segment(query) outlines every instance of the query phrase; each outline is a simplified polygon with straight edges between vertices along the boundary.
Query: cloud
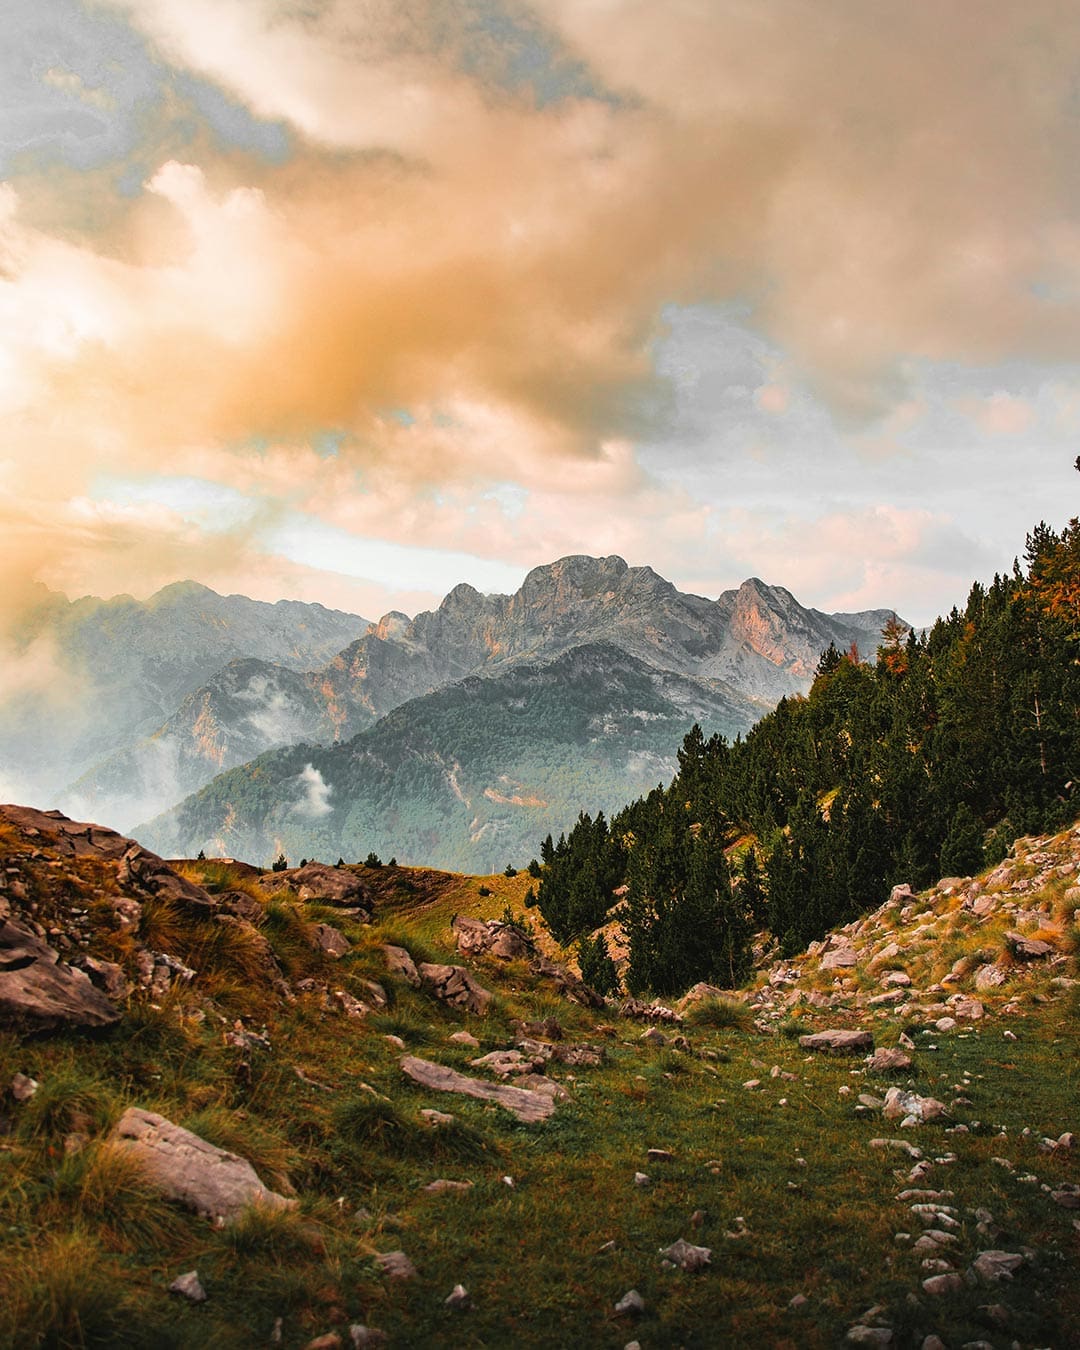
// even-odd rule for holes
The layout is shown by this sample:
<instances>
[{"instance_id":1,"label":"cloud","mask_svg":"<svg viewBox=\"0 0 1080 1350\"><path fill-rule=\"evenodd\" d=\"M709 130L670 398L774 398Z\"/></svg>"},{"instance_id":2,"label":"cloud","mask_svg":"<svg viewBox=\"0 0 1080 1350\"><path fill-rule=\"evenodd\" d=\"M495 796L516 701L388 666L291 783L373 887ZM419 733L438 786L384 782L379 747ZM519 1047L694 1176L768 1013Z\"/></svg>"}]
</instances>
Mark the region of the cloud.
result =
<instances>
[{"instance_id":1,"label":"cloud","mask_svg":"<svg viewBox=\"0 0 1080 1350\"><path fill-rule=\"evenodd\" d=\"M50 219L50 174L25 167L0 193L0 530L12 569L76 589L112 589L194 573L238 588L284 578L315 587L315 573L275 555L274 532L299 511L334 529L525 565L568 551L617 551L662 565L687 541L715 539L715 511L693 479L660 470L696 460L698 480L756 455L771 470L800 435L809 458L845 457L845 427L865 431L865 457L894 455L910 433L921 364L992 365L1006 357L1066 363L1080 357L1080 233L1066 188L1080 148L1080 125L1068 114L1080 35L1053 0L1017 7L993 0L974 23L968 5L823 7L805 0L704 7L695 0L452 4L439 0L327 0L298 8L266 0L116 0L97 9L138 60L139 89L86 54L42 64L42 95L107 119L114 97L124 134L100 133L118 159ZM105 502L97 476L151 480L161 469L227 486L253 503L249 517L218 533L163 501ZM143 143L132 147L133 103L194 80L186 115L213 101L246 117L248 131L286 126L266 160L210 135L166 136L167 108L148 109ZM666 361L674 312L735 301L759 344L729 364ZM1003 387L975 429L988 438L1028 433L1015 391ZM716 394L643 466L642 443L663 444L680 394L696 379ZM699 350L714 356L723 334L698 325ZM331 431L334 454L314 448Z\"/></svg>"},{"instance_id":2,"label":"cloud","mask_svg":"<svg viewBox=\"0 0 1080 1350\"><path fill-rule=\"evenodd\" d=\"M294 813L312 820L319 819L331 813L333 809L328 800L332 792L332 787L325 783L319 770L308 763L297 777L303 795L293 808Z\"/></svg>"}]
</instances>

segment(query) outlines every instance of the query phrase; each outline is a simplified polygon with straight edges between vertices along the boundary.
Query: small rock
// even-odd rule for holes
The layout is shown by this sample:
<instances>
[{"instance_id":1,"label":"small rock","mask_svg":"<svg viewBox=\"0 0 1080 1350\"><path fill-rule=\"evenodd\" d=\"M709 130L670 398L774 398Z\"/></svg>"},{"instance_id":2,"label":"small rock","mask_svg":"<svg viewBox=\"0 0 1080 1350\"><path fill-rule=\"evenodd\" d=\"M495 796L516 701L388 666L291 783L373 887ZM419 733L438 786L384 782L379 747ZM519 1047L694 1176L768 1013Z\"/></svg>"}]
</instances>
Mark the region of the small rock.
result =
<instances>
[{"instance_id":1,"label":"small rock","mask_svg":"<svg viewBox=\"0 0 1080 1350\"><path fill-rule=\"evenodd\" d=\"M694 1273L711 1264L711 1249L691 1244L680 1238L673 1244L660 1252L661 1257L689 1273Z\"/></svg>"},{"instance_id":2,"label":"small rock","mask_svg":"<svg viewBox=\"0 0 1080 1350\"><path fill-rule=\"evenodd\" d=\"M413 1264L404 1252L399 1250L376 1255L375 1260L382 1273L392 1280L408 1280L416 1277L417 1271Z\"/></svg>"},{"instance_id":3,"label":"small rock","mask_svg":"<svg viewBox=\"0 0 1080 1350\"><path fill-rule=\"evenodd\" d=\"M859 1324L850 1328L846 1335L846 1343L854 1345L887 1347L893 1345L894 1335L890 1328L882 1327L875 1327Z\"/></svg>"},{"instance_id":4,"label":"small rock","mask_svg":"<svg viewBox=\"0 0 1080 1350\"><path fill-rule=\"evenodd\" d=\"M936 1334L931 1334L925 1337L921 1345L921 1350L947 1350L945 1344Z\"/></svg>"},{"instance_id":5,"label":"small rock","mask_svg":"<svg viewBox=\"0 0 1080 1350\"><path fill-rule=\"evenodd\" d=\"M169 1292L182 1296L194 1303L200 1303L207 1300L207 1295L199 1279L197 1271L193 1270L177 1277L169 1286Z\"/></svg>"},{"instance_id":6,"label":"small rock","mask_svg":"<svg viewBox=\"0 0 1080 1350\"><path fill-rule=\"evenodd\" d=\"M636 1289L631 1289L618 1300L614 1306L615 1313L621 1315L627 1314L637 1316L643 1314L646 1307L644 1299Z\"/></svg>"},{"instance_id":7,"label":"small rock","mask_svg":"<svg viewBox=\"0 0 1080 1350\"><path fill-rule=\"evenodd\" d=\"M453 1288L451 1292L444 1300L444 1306L459 1309L464 1309L470 1306L471 1300L470 1296L466 1288L462 1284L458 1283Z\"/></svg>"},{"instance_id":8,"label":"small rock","mask_svg":"<svg viewBox=\"0 0 1080 1350\"><path fill-rule=\"evenodd\" d=\"M867 1031L832 1029L798 1037L801 1048L813 1051L831 1051L837 1053L858 1053L864 1051L872 1052L874 1048L872 1032Z\"/></svg>"},{"instance_id":9,"label":"small rock","mask_svg":"<svg viewBox=\"0 0 1080 1350\"><path fill-rule=\"evenodd\" d=\"M787 1305L790 1311L798 1312L809 1305L809 1299L804 1295L800 1293L793 1296L789 1301Z\"/></svg>"},{"instance_id":10,"label":"small rock","mask_svg":"<svg viewBox=\"0 0 1080 1350\"><path fill-rule=\"evenodd\" d=\"M647 1158L653 1162L674 1162L674 1154L667 1150L656 1148L649 1148L647 1151Z\"/></svg>"},{"instance_id":11,"label":"small rock","mask_svg":"<svg viewBox=\"0 0 1080 1350\"><path fill-rule=\"evenodd\" d=\"M962 1276L954 1272L930 1276L923 1280L921 1287L925 1293L935 1296L940 1296L958 1292L964 1288L964 1281Z\"/></svg>"},{"instance_id":12,"label":"small rock","mask_svg":"<svg viewBox=\"0 0 1080 1350\"><path fill-rule=\"evenodd\" d=\"M426 1193L433 1194L467 1192L473 1188L473 1182L444 1179L440 1178L432 1181L422 1188Z\"/></svg>"},{"instance_id":13,"label":"small rock","mask_svg":"<svg viewBox=\"0 0 1080 1350\"><path fill-rule=\"evenodd\" d=\"M311 1339L304 1345L304 1350L341 1350L342 1344L341 1337L335 1332L330 1332Z\"/></svg>"},{"instance_id":14,"label":"small rock","mask_svg":"<svg viewBox=\"0 0 1080 1350\"><path fill-rule=\"evenodd\" d=\"M910 1056L903 1050L896 1047L888 1047L877 1049L867 1062L867 1071L872 1074L899 1072L908 1072L913 1066L913 1062Z\"/></svg>"},{"instance_id":15,"label":"small rock","mask_svg":"<svg viewBox=\"0 0 1080 1350\"><path fill-rule=\"evenodd\" d=\"M39 1087L39 1082L20 1072L16 1072L12 1079L10 1087L11 1092L16 1102L22 1103L31 1099Z\"/></svg>"},{"instance_id":16,"label":"small rock","mask_svg":"<svg viewBox=\"0 0 1080 1350\"><path fill-rule=\"evenodd\" d=\"M471 1048L479 1048L480 1044L479 1040L469 1032L461 1030L452 1034L449 1038L451 1042L467 1046Z\"/></svg>"},{"instance_id":17,"label":"small rock","mask_svg":"<svg viewBox=\"0 0 1080 1350\"><path fill-rule=\"evenodd\" d=\"M1024 1264L1023 1254L994 1250L989 1250L978 1254L972 1265L973 1271L983 1280L989 1283L1011 1280L1014 1272Z\"/></svg>"},{"instance_id":18,"label":"small rock","mask_svg":"<svg viewBox=\"0 0 1080 1350\"><path fill-rule=\"evenodd\" d=\"M650 1183L650 1179L647 1174L640 1172L635 1172L634 1177L634 1185L638 1187L647 1187Z\"/></svg>"},{"instance_id":19,"label":"small rock","mask_svg":"<svg viewBox=\"0 0 1080 1350\"><path fill-rule=\"evenodd\" d=\"M388 1342L388 1338L384 1332L378 1329L361 1324L352 1324L349 1329L350 1342L354 1350L366 1350L370 1347L376 1347L385 1346Z\"/></svg>"}]
</instances>

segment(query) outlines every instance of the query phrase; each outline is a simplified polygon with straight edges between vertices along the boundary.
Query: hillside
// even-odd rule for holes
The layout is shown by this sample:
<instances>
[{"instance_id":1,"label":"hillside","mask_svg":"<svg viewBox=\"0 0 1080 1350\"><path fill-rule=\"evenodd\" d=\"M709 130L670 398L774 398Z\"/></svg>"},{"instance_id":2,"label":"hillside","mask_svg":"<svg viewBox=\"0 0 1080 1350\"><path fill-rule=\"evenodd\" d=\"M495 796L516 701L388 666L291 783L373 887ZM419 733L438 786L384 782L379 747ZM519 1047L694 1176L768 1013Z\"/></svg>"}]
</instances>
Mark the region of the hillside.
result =
<instances>
[{"instance_id":1,"label":"hillside","mask_svg":"<svg viewBox=\"0 0 1080 1350\"><path fill-rule=\"evenodd\" d=\"M994 872L892 897L881 910L801 956L762 965L744 1002L699 989L674 1012L631 1001L601 1006L518 932L490 922L518 909L525 878L470 878L396 868L311 868L277 874L219 861L167 865L115 833L22 808L0 807L0 1080L2 1084L0 1343L139 1347L358 1346L518 1345L801 1346L1072 1345L1080 1336L1076 1280L1077 930L1080 828L1022 841ZM872 1038L875 1052L822 1053L807 1036L840 1029ZM178 1148L193 1159L179 1188L168 1160ZM504 956L480 947L510 932Z\"/></svg>"},{"instance_id":2,"label":"hillside","mask_svg":"<svg viewBox=\"0 0 1080 1350\"><path fill-rule=\"evenodd\" d=\"M543 664L515 663L498 675L472 676L403 706L341 746L300 745L273 752L215 779L207 788L137 831L153 846L170 854L219 853L269 861L282 849L292 858L380 855L477 872L499 870L508 862L525 864L546 831L563 829L574 820L584 802L617 805L627 792L647 790L677 767L671 751L695 722L729 735L746 730L763 710L721 682L661 672L609 645L581 646Z\"/></svg>"}]
</instances>

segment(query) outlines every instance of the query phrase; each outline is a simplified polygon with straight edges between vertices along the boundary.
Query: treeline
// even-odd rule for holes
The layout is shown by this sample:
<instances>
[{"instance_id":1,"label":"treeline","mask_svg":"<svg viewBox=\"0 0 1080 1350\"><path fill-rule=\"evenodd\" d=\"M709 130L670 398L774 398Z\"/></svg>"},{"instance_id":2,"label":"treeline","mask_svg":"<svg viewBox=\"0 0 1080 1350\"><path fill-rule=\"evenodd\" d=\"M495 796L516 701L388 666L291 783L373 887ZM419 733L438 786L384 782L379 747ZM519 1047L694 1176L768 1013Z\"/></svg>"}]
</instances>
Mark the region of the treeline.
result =
<instances>
[{"instance_id":1,"label":"treeline","mask_svg":"<svg viewBox=\"0 0 1080 1350\"><path fill-rule=\"evenodd\" d=\"M604 923L616 904L629 945L628 987L668 994L702 978L734 985L748 968L750 936L764 922L789 953L881 902L891 885L904 881L921 888L943 875L968 874L1003 857L1013 837L1063 826L1076 816L1080 770L1080 525L1075 519L1059 534L1043 523L1028 536L1024 568L972 589L964 610L954 610L921 636L889 623L874 664L831 647L822 656L809 696L785 699L742 739L704 738L698 728L684 739L676 778L606 821L583 815L568 837L545 843L537 904L560 941L580 940ZM589 940L581 958L605 972L606 946Z\"/></svg>"}]
</instances>

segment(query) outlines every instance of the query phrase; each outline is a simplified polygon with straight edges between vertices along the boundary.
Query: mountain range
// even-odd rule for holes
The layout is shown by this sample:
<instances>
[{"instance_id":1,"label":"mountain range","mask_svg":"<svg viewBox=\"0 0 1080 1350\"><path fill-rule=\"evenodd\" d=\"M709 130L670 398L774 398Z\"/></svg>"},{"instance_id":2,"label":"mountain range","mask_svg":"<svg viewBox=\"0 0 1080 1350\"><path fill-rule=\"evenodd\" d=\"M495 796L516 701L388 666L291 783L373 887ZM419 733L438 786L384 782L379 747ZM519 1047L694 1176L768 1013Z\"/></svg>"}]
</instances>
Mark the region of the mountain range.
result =
<instances>
[{"instance_id":1,"label":"mountain range","mask_svg":"<svg viewBox=\"0 0 1080 1350\"><path fill-rule=\"evenodd\" d=\"M391 853L412 861L484 871L533 852L538 838L571 825L583 803L613 807L671 775L680 739L694 722L730 737L745 731L781 697L806 690L821 652L830 644L872 653L891 610L832 615L800 606L789 591L752 578L714 601L680 592L648 567L630 568L621 558L573 556L532 570L516 594L485 596L466 584L453 588L438 608L414 617L390 612L324 665L297 677L261 662L236 662L195 693L154 736L103 763L79 782L65 806L85 810L97 792L113 800L126 789L154 818L138 827L155 848L167 852L213 851L260 858L282 851L320 857ZM185 789L197 795L169 811ZM268 753L251 759L261 736Z\"/></svg>"}]
</instances>

